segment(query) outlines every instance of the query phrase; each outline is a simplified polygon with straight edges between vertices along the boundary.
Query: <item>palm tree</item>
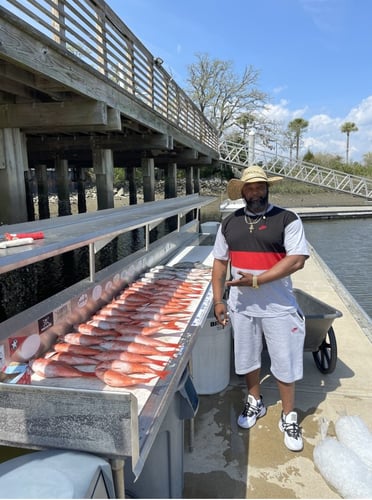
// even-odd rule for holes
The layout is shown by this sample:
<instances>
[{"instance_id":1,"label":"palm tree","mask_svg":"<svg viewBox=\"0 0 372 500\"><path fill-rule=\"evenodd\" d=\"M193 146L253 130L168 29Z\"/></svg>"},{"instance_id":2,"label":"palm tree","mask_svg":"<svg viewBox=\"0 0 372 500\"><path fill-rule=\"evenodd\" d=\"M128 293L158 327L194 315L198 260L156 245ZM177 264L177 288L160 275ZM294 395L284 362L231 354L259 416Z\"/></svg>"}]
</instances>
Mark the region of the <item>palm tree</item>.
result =
<instances>
[{"instance_id":1,"label":"palm tree","mask_svg":"<svg viewBox=\"0 0 372 500\"><path fill-rule=\"evenodd\" d=\"M350 133L358 131L358 129L355 123L353 122L344 122L341 127L341 131L342 133L346 133L347 137L346 146L346 165L348 165L349 161L349 143Z\"/></svg>"},{"instance_id":2,"label":"palm tree","mask_svg":"<svg viewBox=\"0 0 372 500\"><path fill-rule=\"evenodd\" d=\"M246 138L248 127L253 127L256 119L254 115L248 112L244 112L238 116L235 122L236 125L243 130L243 136L244 142L246 142Z\"/></svg>"},{"instance_id":3,"label":"palm tree","mask_svg":"<svg viewBox=\"0 0 372 500\"><path fill-rule=\"evenodd\" d=\"M299 157L299 153L300 139L303 131L308 127L309 123L308 121L302 118L297 118L293 120L288 124L288 130L292 133L294 134L296 142L296 159L297 161Z\"/></svg>"}]
</instances>

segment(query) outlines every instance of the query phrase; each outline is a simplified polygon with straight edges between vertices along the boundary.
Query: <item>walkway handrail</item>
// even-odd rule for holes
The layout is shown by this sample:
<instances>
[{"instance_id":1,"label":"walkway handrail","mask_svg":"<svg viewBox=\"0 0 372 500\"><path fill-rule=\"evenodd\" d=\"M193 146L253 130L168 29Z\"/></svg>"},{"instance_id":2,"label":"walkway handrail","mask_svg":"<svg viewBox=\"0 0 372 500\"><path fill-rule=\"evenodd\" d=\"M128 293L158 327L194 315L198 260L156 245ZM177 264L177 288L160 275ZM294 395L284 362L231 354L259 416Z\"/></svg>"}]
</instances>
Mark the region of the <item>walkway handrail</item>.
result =
<instances>
[{"instance_id":1,"label":"walkway handrail","mask_svg":"<svg viewBox=\"0 0 372 500\"><path fill-rule=\"evenodd\" d=\"M295 180L349 194L372 200L372 179L351 174L339 171L300 160L293 159L275 153L263 148L255 147L253 151L249 151L249 146L245 144L240 144L229 141L224 141L219 144L220 162L229 164L241 169L248 167L252 162L257 163L262 162L268 172Z\"/></svg>"},{"instance_id":2,"label":"walkway handrail","mask_svg":"<svg viewBox=\"0 0 372 500\"><path fill-rule=\"evenodd\" d=\"M174 81L172 76L162 67L163 61L159 57L154 57L103 0L21 0L3 0L2 5L11 13L68 51L92 69L109 79L111 84L120 87L121 91L150 108L172 124L207 146L217 151L218 147L218 136L216 130L188 96ZM46 4L50 7L45 9Z\"/></svg>"}]
</instances>

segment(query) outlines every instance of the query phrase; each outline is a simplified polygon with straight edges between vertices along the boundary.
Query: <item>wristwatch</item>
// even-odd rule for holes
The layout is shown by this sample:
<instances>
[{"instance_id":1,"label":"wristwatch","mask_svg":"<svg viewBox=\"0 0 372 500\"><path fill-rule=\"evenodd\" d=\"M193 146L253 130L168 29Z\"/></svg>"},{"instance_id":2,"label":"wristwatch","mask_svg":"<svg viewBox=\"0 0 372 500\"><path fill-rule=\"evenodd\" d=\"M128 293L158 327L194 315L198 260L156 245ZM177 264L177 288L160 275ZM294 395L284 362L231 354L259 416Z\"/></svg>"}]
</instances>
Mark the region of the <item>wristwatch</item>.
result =
<instances>
[{"instance_id":1,"label":"wristwatch","mask_svg":"<svg viewBox=\"0 0 372 500\"><path fill-rule=\"evenodd\" d=\"M253 275L252 280L252 288L258 289L259 287L258 280L256 275Z\"/></svg>"}]
</instances>

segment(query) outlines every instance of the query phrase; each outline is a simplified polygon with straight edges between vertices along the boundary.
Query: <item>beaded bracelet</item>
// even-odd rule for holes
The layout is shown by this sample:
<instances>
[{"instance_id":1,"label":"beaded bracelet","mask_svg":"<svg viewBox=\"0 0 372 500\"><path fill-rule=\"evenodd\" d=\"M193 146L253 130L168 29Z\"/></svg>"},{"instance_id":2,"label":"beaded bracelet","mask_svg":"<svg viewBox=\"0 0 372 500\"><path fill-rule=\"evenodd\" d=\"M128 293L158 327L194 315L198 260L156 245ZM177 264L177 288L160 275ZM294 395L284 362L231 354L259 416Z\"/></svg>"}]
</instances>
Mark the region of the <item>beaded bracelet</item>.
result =
<instances>
[{"instance_id":1,"label":"beaded bracelet","mask_svg":"<svg viewBox=\"0 0 372 500\"><path fill-rule=\"evenodd\" d=\"M214 307L219 304L224 304L224 302L222 301L216 301L218 302L214 302L213 306L214 304Z\"/></svg>"}]
</instances>

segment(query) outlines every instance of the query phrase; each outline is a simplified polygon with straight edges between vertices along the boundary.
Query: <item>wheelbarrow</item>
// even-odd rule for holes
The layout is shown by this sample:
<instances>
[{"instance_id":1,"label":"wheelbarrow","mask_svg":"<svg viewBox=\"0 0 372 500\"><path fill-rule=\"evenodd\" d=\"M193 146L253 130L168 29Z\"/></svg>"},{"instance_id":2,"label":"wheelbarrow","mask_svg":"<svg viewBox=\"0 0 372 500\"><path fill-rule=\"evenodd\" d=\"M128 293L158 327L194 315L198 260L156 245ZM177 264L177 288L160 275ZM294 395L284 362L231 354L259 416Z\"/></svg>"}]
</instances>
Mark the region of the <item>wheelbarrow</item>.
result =
<instances>
[{"instance_id":1,"label":"wheelbarrow","mask_svg":"<svg viewBox=\"0 0 372 500\"><path fill-rule=\"evenodd\" d=\"M308 352L312 352L315 363L320 372L327 374L332 373L336 367L337 359L337 344L335 334L332 325L334 319L342 317L342 313L309 294L299 289L293 289L298 303L305 317L306 332L305 337L304 350Z\"/></svg>"}]
</instances>

